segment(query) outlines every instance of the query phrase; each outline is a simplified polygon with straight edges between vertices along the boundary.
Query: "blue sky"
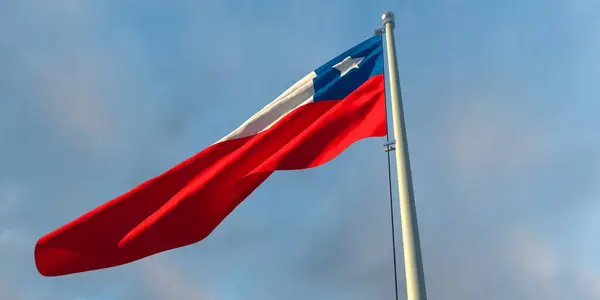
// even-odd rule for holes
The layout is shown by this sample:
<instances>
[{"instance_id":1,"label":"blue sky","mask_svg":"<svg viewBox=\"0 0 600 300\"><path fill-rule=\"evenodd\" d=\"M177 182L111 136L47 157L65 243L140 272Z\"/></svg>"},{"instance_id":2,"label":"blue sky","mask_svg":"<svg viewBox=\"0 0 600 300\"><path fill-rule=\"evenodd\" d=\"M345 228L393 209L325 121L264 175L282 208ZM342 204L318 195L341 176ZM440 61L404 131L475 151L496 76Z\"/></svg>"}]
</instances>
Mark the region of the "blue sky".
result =
<instances>
[{"instance_id":1,"label":"blue sky","mask_svg":"<svg viewBox=\"0 0 600 300\"><path fill-rule=\"evenodd\" d=\"M363 140L323 167L304 171L278 172L253 193L210 237L199 243L116 268L56 278L43 278L35 269L32 250L38 237L121 193L220 139L307 73L372 34L380 24L380 13L390 9L397 14L397 45L429 299L600 299L600 187L599 85L600 69L600 4L594 0L506 1L447 0L417 1L202 1L76 1L4 0L0 4L0 300L235 299L393 299L393 288L386 162L381 139Z\"/></svg>"}]
</instances>

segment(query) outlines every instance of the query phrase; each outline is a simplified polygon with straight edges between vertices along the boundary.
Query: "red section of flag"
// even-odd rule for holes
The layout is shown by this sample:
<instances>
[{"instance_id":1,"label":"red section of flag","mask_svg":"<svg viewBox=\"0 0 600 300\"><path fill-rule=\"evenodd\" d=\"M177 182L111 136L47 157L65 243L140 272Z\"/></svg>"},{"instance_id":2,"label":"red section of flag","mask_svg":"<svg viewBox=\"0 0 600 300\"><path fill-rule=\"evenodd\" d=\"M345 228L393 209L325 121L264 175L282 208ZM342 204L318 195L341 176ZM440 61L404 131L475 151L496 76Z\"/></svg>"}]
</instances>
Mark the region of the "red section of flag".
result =
<instances>
[{"instance_id":1,"label":"red section of flag","mask_svg":"<svg viewBox=\"0 0 600 300\"><path fill-rule=\"evenodd\" d=\"M56 276L105 268L128 263L164 251L198 242L211 233L230 212L276 170L288 170L310 168L323 164L334 158L354 142L367 137L384 136L386 132L386 117L383 75L375 75L344 99L314 102L299 107L284 117L269 129L252 136L220 142L209 147L162 174L145 182L133 189L41 238L35 247L35 260L39 272L46 276Z\"/></svg>"}]
</instances>

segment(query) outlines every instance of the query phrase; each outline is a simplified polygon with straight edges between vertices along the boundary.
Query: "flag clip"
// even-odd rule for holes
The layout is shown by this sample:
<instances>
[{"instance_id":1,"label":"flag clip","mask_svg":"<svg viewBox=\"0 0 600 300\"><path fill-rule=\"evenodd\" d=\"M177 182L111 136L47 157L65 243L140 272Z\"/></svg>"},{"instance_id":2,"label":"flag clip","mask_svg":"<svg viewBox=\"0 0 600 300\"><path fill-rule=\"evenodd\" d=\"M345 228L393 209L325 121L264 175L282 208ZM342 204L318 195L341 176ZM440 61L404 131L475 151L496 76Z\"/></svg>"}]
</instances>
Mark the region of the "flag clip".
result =
<instances>
[{"instance_id":1,"label":"flag clip","mask_svg":"<svg viewBox=\"0 0 600 300\"><path fill-rule=\"evenodd\" d=\"M392 142L389 142L385 144L384 145L384 151L386 152L390 152L395 150L395 141L390 141Z\"/></svg>"}]
</instances>

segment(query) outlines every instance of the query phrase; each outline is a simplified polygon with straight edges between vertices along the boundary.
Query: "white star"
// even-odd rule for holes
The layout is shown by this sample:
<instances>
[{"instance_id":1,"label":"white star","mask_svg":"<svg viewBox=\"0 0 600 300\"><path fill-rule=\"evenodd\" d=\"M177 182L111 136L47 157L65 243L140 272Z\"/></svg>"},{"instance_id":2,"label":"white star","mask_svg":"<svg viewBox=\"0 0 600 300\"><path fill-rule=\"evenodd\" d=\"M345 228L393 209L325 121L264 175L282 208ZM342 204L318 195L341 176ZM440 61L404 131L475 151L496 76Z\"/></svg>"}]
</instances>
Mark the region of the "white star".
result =
<instances>
[{"instance_id":1,"label":"white star","mask_svg":"<svg viewBox=\"0 0 600 300\"><path fill-rule=\"evenodd\" d=\"M359 65L364 58L365 57L351 58L349 55L347 58L332 67L338 69L341 73L340 77L344 76L349 71L354 68L359 68L358 63Z\"/></svg>"}]
</instances>

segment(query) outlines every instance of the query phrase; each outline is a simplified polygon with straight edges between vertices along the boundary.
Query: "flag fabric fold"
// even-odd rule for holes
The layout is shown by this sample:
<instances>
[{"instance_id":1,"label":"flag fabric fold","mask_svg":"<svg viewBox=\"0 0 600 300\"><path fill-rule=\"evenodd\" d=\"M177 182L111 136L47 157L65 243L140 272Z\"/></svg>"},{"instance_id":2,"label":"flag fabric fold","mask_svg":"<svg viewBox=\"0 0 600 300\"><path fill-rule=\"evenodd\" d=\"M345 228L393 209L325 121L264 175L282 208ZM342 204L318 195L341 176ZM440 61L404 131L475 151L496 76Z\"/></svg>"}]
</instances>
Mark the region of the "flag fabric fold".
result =
<instances>
[{"instance_id":1,"label":"flag fabric fold","mask_svg":"<svg viewBox=\"0 0 600 300\"><path fill-rule=\"evenodd\" d=\"M363 138L385 136L386 130L385 90L383 72L383 53L381 36L376 35L349 49L307 75L228 135L174 167L40 238L35 247L35 261L39 272L46 276L57 276L117 266L138 260L161 252L195 243L205 238L249 195L276 170L295 170L315 167L330 161L355 142Z\"/></svg>"}]
</instances>

